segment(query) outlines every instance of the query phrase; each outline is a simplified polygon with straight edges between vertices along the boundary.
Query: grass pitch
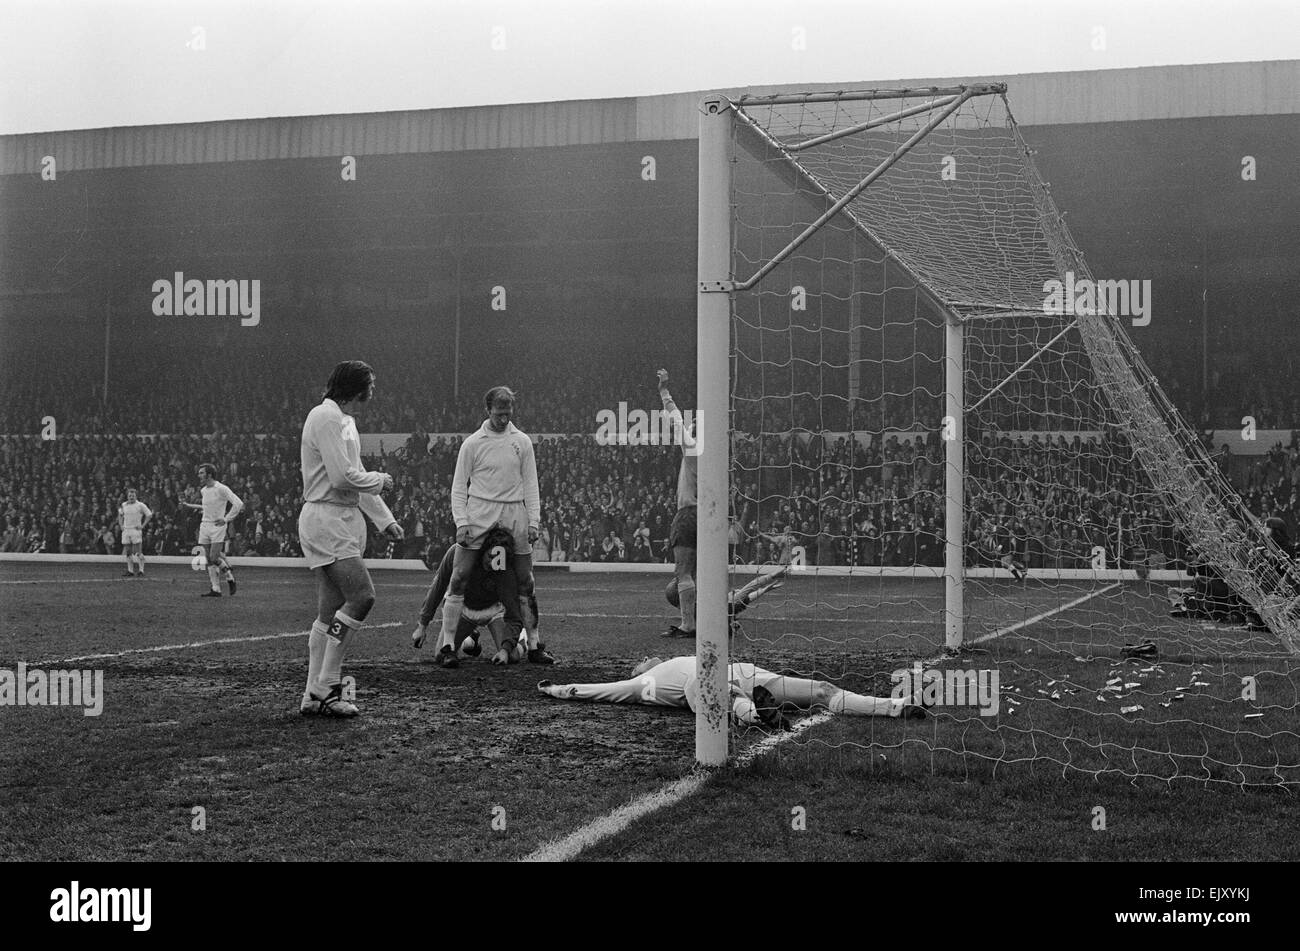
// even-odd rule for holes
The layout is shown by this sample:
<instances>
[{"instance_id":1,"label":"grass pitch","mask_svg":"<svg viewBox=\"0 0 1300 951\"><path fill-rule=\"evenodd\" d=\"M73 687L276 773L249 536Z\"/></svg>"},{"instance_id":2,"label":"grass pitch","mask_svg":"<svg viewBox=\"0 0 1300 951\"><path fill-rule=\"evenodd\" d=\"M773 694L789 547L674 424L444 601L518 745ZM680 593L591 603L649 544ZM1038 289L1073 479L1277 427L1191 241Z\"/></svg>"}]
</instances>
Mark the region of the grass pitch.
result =
<instances>
[{"instance_id":1,"label":"grass pitch","mask_svg":"<svg viewBox=\"0 0 1300 951\"><path fill-rule=\"evenodd\" d=\"M429 575L376 571L377 605L344 670L356 678L361 718L348 723L298 716L315 588L307 570L241 569L237 598L198 599L206 581L183 567L154 566L147 582L120 579L118 565L6 564L0 568L0 666L100 668L106 681L103 715L88 718L75 708L0 707L0 858L11 860L515 859L692 770L694 721L685 711L558 702L536 694L534 683L621 679L640 656L689 651L691 645L657 636L670 618L659 576L538 572L544 630L559 666L495 668L482 659L445 672L407 638ZM1013 631L1006 630L1105 586L1004 583L971 592L971 634L1004 632L939 665L993 666L1001 673L999 716L942 707L927 721L838 718L812 728L746 767L720 770L691 798L639 821L584 853L584 858L715 859L1294 859L1298 669L1268 641L1217 626L1169 621L1160 591L1124 585ZM824 678L861 692L888 693L891 671L939 654L938 583L903 579L793 580L748 613L736 658ZM1119 648L1148 635L1160 645L1159 662L1123 660ZM1257 678L1257 700L1241 700L1241 676Z\"/></svg>"}]
</instances>

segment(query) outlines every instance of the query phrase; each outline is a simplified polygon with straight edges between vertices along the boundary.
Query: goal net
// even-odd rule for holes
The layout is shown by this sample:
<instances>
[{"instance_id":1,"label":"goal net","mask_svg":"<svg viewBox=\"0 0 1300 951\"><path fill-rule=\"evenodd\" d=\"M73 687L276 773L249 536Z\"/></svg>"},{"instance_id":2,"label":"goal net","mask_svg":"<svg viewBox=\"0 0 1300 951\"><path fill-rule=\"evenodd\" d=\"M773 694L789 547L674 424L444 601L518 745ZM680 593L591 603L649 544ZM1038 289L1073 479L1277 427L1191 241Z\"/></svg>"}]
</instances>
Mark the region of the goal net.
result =
<instances>
[{"instance_id":1,"label":"goal net","mask_svg":"<svg viewBox=\"0 0 1300 951\"><path fill-rule=\"evenodd\" d=\"M700 412L729 420L729 454L713 468L701 454L700 607L716 604L717 585L742 585L760 565L793 564L781 586L743 614L730 642L701 619L701 684L722 658L780 674L776 700L813 701L794 742L869 752L884 768L981 772L1016 768L1247 785L1300 784L1300 743L1294 728L1300 684L1300 577L1162 391L1124 330L1143 290L1138 275L1093 276L1039 175L1000 84L939 89L717 99L701 121ZM927 705L926 718L826 715L854 709L856 696L911 698ZM718 526L706 531L711 503L730 515L723 573ZM752 741L748 726L733 726L732 753ZM698 738L719 729L701 705Z\"/></svg>"}]
</instances>

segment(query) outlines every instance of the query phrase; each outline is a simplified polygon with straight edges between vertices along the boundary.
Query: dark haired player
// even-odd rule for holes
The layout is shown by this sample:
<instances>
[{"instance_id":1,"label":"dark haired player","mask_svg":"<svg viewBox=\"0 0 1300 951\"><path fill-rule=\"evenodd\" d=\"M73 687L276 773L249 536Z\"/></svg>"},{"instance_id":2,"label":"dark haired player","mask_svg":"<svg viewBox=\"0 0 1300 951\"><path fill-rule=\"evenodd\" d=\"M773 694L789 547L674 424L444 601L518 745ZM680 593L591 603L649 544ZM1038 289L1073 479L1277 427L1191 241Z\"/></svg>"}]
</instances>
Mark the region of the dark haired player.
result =
<instances>
[{"instance_id":1,"label":"dark haired player","mask_svg":"<svg viewBox=\"0 0 1300 951\"><path fill-rule=\"evenodd\" d=\"M464 607L466 584L487 532L498 523L512 534L514 541L513 561L518 589L519 608L527 631L528 657L531 663L549 664L555 662L540 640L532 561L532 544L540 535L540 495L532 440L511 423L516 396L507 386L495 386L486 393L484 401L488 415L481 427L465 439L459 451L451 492L451 504L456 530L452 572L443 606L441 645L453 642Z\"/></svg>"},{"instance_id":2,"label":"dark haired player","mask_svg":"<svg viewBox=\"0 0 1300 951\"><path fill-rule=\"evenodd\" d=\"M458 654L463 650L467 656L476 657L482 652L476 638L479 627L486 627L492 635L497 648L492 663L502 665L519 662L526 652L520 638L524 628L513 561L514 537L509 530L497 524L484 537L480 551L466 580L463 606L453 642L440 635L435 646L436 657L441 668L453 668L459 665ZM450 546L444 554L420 611L418 624L412 634L413 647L420 649L426 640L428 626L440 610L449 587L458 546Z\"/></svg>"},{"instance_id":3,"label":"dark haired player","mask_svg":"<svg viewBox=\"0 0 1300 951\"><path fill-rule=\"evenodd\" d=\"M298 522L300 543L307 566L317 574L318 612L309 636L309 670L300 713L352 718L358 714L356 705L342 698L341 666L345 654L375 602L374 588L363 558L367 532L363 512L386 536L399 541L404 533L379 495L393 484L390 474L366 471L362 465L358 432L352 415L364 409L376 390L373 370L362 361L346 361L334 367L322 402L310 411L304 424L301 443L301 463L304 503Z\"/></svg>"},{"instance_id":4,"label":"dark haired player","mask_svg":"<svg viewBox=\"0 0 1300 951\"><path fill-rule=\"evenodd\" d=\"M228 523L243 511L243 503L235 493L215 478L216 467L209 463L203 463L198 468L198 477L201 484L201 504L182 502L183 506L201 511L202 515L198 536L198 545L202 548L206 563L211 588L202 597L222 597L219 581L224 580L229 585L229 593L233 596L236 591L236 583L231 566L223 554Z\"/></svg>"}]
</instances>

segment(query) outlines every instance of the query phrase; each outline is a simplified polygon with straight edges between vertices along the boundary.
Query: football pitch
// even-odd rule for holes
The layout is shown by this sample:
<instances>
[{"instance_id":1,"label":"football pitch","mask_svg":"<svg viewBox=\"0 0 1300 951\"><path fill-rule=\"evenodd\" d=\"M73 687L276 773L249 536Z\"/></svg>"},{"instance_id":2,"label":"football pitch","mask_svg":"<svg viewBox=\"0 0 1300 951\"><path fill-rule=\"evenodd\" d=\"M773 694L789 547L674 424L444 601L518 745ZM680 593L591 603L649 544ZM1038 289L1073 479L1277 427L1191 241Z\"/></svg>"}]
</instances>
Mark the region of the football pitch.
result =
<instances>
[{"instance_id":1,"label":"football pitch","mask_svg":"<svg viewBox=\"0 0 1300 951\"><path fill-rule=\"evenodd\" d=\"M76 707L0 706L0 858L7 860L514 860L603 821L613 811L693 775L694 718L684 710L560 702L537 694L535 683L621 680L642 656L691 652L692 644L658 636L672 617L662 595L664 575L537 572L544 635L558 666L496 668L481 658L444 671L408 641L429 574L375 571L376 605L343 670L355 679L360 719L342 722L298 715L315 587L307 570L242 568L236 598L199 599L205 583L184 566L152 566L147 581L121 579L119 565L0 565L0 668L103 670L103 714L89 717ZM905 859L1300 859L1293 831L1300 751L1296 729L1300 668L1265 635L1166 617L1164 585L996 581L969 593L970 648L942 661L942 582L930 579L815 579L802 576L751 609L733 645L733 659L829 680L858 693L889 694L892 673L919 661L999 672L997 715L939 707L926 719L823 717L776 742L753 731L734 737L736 749L766 744L748 763L712 772L686 795L589 844L581 858L658 860L771 859L886 861ZM1159 659L1124 659L1122 647L1150 636L1158 643ZM1254 677L1258 697L1242 700L1242 677Z\"/></svg>"}]
</instances>

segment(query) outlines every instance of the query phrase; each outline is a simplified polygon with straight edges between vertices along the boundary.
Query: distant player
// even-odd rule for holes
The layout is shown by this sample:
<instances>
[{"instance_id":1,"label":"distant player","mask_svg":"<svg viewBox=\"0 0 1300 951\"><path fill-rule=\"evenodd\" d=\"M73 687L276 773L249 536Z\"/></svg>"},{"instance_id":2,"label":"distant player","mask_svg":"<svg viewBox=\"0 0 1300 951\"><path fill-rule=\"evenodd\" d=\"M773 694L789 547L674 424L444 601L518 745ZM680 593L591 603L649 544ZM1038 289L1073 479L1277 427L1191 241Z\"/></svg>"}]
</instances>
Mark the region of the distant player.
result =
<instances>
[{"instance_id":1,"label":"distant player","mask_svg":"<svg viewBox=\"0 0 1300 951\"><path fill-rule=\"evenodd\" d=\"M493 637L497 650L492 659L494 664L502 665L520 662L527 649L520 639L524 628L513 561L514 537L511 531L497 524L483 538L480 556L476 559L466 582L462 612L453 640L446 640L440 635L435 647L438 664L446 669L459 666L458 654L463 650L467 656L476 657L481 653L476 634L481 627L486 627ZM412 634L412 647L421 648L427 637L428 626L439 613L451 580L457 546L448 547L437 569L435 578L421 607L418 624Z\"/></svg>"},{"instance_id":2,"label":"distant player","mask_svg":"<svg viewBox=\"0 0 1300 951\"><path fill-rule=\"evenodd\" d=\"M514 540L513 557L520 611L527 632L528 658L531 663L548 664L555 662L540 640L531 552L540 532L540 495L532 440L511 423L516 396L507 386L497 386L488 391L484 399L488 416L480 428L465 439L459 451L451 493L451 502L456 531L452 573L444 601L440 644L452 644L464 609L466 586L486 534L498 523L511 533Z\"/></svg>"},{"instance_id":3,"label":"distant player","mask_svg":"<svg viewBox=\"0 0 1300 951\"><path fill-rule=\"evenodd\" d=\"M662 634L669 637L695 637L697 518L697 497L698 457L686 451L687 441L695 434L686 427L683 415L672 398L668 385L668 371L660 368L657 372L658 389L663 408L671 422L673 440L683 448L677 486L677 510L670 526L668 546L673 555L674 571L680 610L680 620Z\"/></svg>"},{"instance_id":4,"label":"distant player","mask_svg":"<svg viewBox=\"0 0 1300 951\"><path fill-rule=\"evenodd\" d=\"M1000 564L1012 573L1017 580L1022 581L1027 577L1026 566L1020 561L1019 556L1020 545L1017 535L1009 524L1004 523L995 526L993 530L993 547Z\"/></svg>"},{"instance_id":5,"label":"distant player","mask_svg":"<svg viewBox=\"0 0 1300 951\"><path fill-rule=\"evenodd\" d=\"M792 563L794 550L798 542L798 537L794 532L792 525L787 525L780 534L760 533L760 537L768 541L772 546L775 562L780 565L788 565Z\"/></svg>"},{"instance_id":6,"label":"distant player","mask_svg":"<svg viewBox=\"0 0 1300 951\"><path fill-rule=\"evenodd\" d=\"M228 523L243 511L243 503L234 492L215 479L216 469L212 464L204 463L198 467L198 477L201 484L201 504L182 502L185 507L203 512L198 535L198 542L206 559L210 588L202 597L221 597L220 581L224 580L229 585L229 593L233 596L236 592L236 581L229 563L225 557L224 552Z\"/></svg>"},{"instance_id":7,"label":"distant player","mask_svg":"<svg viewBox=\"0 0 1300 951\"><path fill-rule=\"evenodd\" d=\"M318 612L309 636L309 664L307 682L300 705L300 713L353 718L359 712L355 704L342 698L341 661L374 604L374 588L363 558L367 535L364 513L382 534L401 541L404 532L378 494L392 486L392 475L365 470L361 463L359 435L352 415L363 410L375 393L375 374L363 361L345 361L334 367L322 402L308 413L300 442L304 504L297 523L304 558L317 577Z\"/></svg>"},{"instance_id":8,"label":"distant player","mask_svg":"<svg viewBox=\"0 0 1300 951\"><path fill-rule=\"evenodd\" d=\"M138 576L143 579L145 575L145 560L142 547L142 532L153 516L151 509L137 498L137 491L133 488L128 488L126 501L119 507L118 523L120 527L123 550L127 568L124 577L136 577L138 567Z\"/></svg>"},{"instance_id":9,"label":"distant player","mask_svg":"<svg viewBox=\"0 0 1300 951\"><path fill-rule=\"evenodd\" d=\"M740 725L762 724L770 728L781 729L790 727L782 709L810 710L818 707L839 715L925 718L923 707L899 699L874 697L845 691L828 682L777 674L749 663L731 663L728 670L732 703L731 718ZM665 660L649 656L633 667L629 679L614 682L591 684L554 684L545 680L538 684L539 693L559 699L682 707L695 711L698 703L697 657L690 655Z\"/></svg>"}]
</instances>

